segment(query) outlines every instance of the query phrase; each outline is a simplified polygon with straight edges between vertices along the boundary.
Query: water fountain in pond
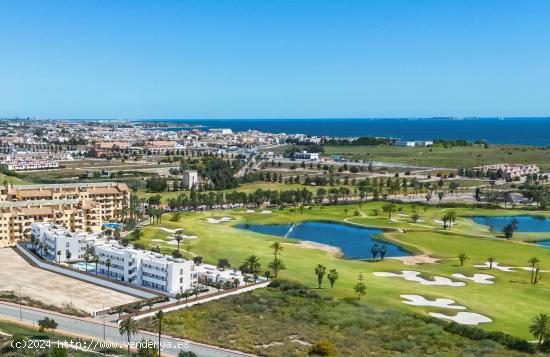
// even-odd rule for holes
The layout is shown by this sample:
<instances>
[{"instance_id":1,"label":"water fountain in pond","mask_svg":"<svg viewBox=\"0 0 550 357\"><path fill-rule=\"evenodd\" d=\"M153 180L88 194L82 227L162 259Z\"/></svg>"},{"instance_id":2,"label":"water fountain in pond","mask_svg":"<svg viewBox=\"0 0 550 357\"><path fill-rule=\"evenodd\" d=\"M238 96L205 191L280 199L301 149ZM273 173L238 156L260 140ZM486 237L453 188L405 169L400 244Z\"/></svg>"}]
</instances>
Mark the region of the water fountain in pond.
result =
<instances>
[{"instance_id":1,"label":"water fountain in pond","mask_svg":"<svg viewBox=\"0 0 550 357\"><path fill-rule=\"evenodd\" d=\"M293 229L295 228L296 224L293 223L290 227L286 234L284 236L285 240L287 238L290 233L292 233Z\"/></svg>"}]
</instances>

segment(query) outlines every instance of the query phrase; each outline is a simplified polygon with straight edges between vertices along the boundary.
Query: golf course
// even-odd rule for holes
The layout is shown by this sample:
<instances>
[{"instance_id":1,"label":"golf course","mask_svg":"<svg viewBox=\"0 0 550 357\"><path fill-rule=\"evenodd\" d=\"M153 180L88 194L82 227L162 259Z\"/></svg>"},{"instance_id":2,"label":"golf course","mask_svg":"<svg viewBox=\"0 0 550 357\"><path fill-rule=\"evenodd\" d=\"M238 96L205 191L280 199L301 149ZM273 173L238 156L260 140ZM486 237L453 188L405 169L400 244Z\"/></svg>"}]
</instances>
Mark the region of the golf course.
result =
<instances>
[{"instance_id":1,"label":"golf course","mask_svg":"<svg viewBox=\"0 0 550 357\"><path fill-rule=\"evenodd\" d=\"M228 259L231 269L238 269L249 255L259 257L262 275L274 258L272 244L277 241L284 247L278 254L286 269L279 271L278 277L303 284L315 290L319 295L336 299L358 297L355 287L360 279L367 287L359 302L382 310L389 309L445 319L457 318L456 322L474 325L489 331L500 331L532 341L528 326L535 315L550 312L550 248L537 244L550 238L550 232L523 231L520 223L512 237L506 240L502 231L474 222L473 217L499 217L503 220L520 216L550 217L550 212L504 209L454 208L370 201L361 204L275 209L241 209L199 212L186 212L174 217L169 213L164 214L160 222L143 227L138 243L149 249L159 247L163 253L172 254L178 247L185 258L201 256L204 263L217 264L219 259ZM390 248L383 260L379 253L374 259L368 246L339 246L344 238L334 237L334 245L310 235L318 228L319 236L325 236L333 228L349 234L357 234L356 240L369 238L380 247L386 245ZM332 287L325 275L320 289L315 269L319 264L325 267L327 273L335 268L339 276ZM174 230L183 229L183 239L179 244L174 239ZM273 231L286 233L260 233L263 225L269 225ZM401 256L391 257L392 249L399 249ZM444 218L451 210L452 218L444 224ZM294 235L301 234L309 238L294 239ZM539 268L538 272L531 271L532 264ZM300 223L310 230L300 231ZM166 329L170 331L170 318ZM357 228L366 228L363 233ZM536 283L532 283L534 274Z\"/></svg>"}]
</instances>

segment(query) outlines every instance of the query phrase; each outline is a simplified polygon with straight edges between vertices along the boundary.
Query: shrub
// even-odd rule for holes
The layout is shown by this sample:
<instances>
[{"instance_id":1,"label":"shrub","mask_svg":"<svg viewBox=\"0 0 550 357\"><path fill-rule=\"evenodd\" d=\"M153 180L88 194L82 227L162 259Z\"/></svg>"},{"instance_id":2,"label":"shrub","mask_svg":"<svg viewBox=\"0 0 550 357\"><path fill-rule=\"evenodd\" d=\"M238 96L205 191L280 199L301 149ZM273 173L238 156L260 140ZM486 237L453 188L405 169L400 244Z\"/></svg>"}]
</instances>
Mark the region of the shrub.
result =
<instances>
[{"instance_id":1,"label":"shrub","mask_svg":"<svg viewBox=\"0 0 550 357\"><path fill-rule=\"evenodd\" d=\"M309 355L320 356L335 356L336 354L336 349L334 345L330 342L326 340L322 340L317 343L311 346L310 350L309 351Z\"/></svg>"},{"instance_id":2,"label":"shrub","mask_svg":"<svg viewBox=\"0 0 550 357\"><path fill-rule=\"evenodd\" d=\"M198 357L194 352L190 351L180 351L178 355L178 357Z\"/></svg>"}]
</instances>

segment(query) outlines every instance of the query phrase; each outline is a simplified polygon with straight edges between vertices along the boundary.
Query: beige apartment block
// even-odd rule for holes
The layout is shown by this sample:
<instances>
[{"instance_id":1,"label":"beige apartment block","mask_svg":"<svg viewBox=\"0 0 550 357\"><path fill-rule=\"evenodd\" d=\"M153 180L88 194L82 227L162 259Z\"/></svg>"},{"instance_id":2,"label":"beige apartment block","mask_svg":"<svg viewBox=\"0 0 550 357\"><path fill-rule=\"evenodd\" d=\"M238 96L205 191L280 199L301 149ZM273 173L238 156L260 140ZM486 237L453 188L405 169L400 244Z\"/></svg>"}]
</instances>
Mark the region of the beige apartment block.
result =
<instances>
[{"instance_id":1,"label":"beige apartment block","mask_svg":"<svg viewBox=\"0 0 550 357\"><path fill-rule=\"evenodd\" d=\"M0 247L14 244L21 238L30 238L31 224L35 222L50 222L65 226L72 231L87 231L100 232L103 223L120 221L126 213L130 199L130 191L125 183L101 182L99 183L55 184L12 186L0 186Z\"/></svg>"}]
</instances>

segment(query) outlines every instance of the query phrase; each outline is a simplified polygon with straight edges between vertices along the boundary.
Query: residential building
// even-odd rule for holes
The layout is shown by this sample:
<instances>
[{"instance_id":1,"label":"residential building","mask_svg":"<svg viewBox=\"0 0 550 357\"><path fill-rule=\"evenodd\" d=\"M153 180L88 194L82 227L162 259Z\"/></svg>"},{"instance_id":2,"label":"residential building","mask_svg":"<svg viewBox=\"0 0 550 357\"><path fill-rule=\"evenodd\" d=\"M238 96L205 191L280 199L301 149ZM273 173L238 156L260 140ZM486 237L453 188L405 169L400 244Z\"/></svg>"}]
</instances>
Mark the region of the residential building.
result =
<instances>
[{"instance_id":1,"label":"residential building","mask_svg":"<svg viewBox=\"0 0 550 357\"><path fill-rule=\"evenodd\" d=\"M87 242L96 239L97 234L80 231L80 233L72 233L64 226L52 223L42 222L38 223L32 223L31 228L32 234L43 247L40 253L44 256L50 257L59 262L65 262L71 260L79 260L83 258L87 247Z\"/></svg>"},{"instance_id":2,"label":"residential building","mask_svg":"<svg viewBox=\"0 0 550 357\"><path fill-rule=\"evenodd\" d=\"M499 177L503 179L510 180L518 179L523 176L532 175L537 175L541 172L540 168L536 165L532 164L519 164L513 165L501 163L502 164L497 164L474 167L474 169L482 172L486 174L492 173Z\"/></svg>"},{"instance_id":3,"label":"residential building","mask_svg":"<svg viewBox=\"0 0 550 357\"><path fill-rule=\"evenodd\" d=\"M113 182L100 182L96 183L56 184L9 186L0 186L0 247L15 244L19 239L30 238L31 224L35 222L49 222L66 226L73 231L77 230L99 232L103 223L120 221L123 217L124 211L128 208L130 197L130 192L126 184Z\"/></svg>"},{"instance_id":4,"label":"residential building","mask_svg":"<svg viewBox=\"0 0 550 357\"><path fill-rule=\"evenodd\" d=\"M55 168L59 168L59 162L55 160L25 159L8 159L0 161L0 167L10 170L15 171L40 170L50 169Z\"/></svg>"},{"instance_id":5,"label":"residential building","mask_svg":"<svg viewBox=\"0 0 550 357\"><path fill-rule=\"evenodd\" d=\"M0 247L14 245L19 239L29 239L31 235L31 225L35 222L50 222L68 227L75 230L92 231L101 232L102 221L101 216L101 208L99 204L91 200L67 199L53 199L45 200L17 201L6 201L0 202Z\"/></svg>"},{"instance_id":6,"label":"residential building","mask_svg":"<svg viewBox=\"0 0 550 357\"><path fill-rule=\"evenodd\" d=\"M423 146L431 146L433 145L433 141L429 140L419 140L415 141L403 140L397 140L394 142L394 146L410 147Z\"/></svg>"},{"instance_id":7,"label":"residential building","mask_svg":"<svg viewBox=\"0 0 550 357\"><path fill-rule=\"evenodd\" d=\"M415 147L415 141L398 140L394 142L395 147L396 146L407 147Z\"/></svg>"},{"instance_id":8,"label":"residential building","mask_svg":"<svg viewBox=\"0 0 550 357\"><path fill-rule=\"evenodd\" d=\"M74 233L61 226L50 223L33 223L32 228L33 234L45 249L37 249L38 254L53 261L67 262L67 252L69 252L70 260L81 260L86 252L93 251L98 258L97 270L99 274L106 275L110 278L165 292L173 295L179 292L191 289L197 284L199 272L195 268L193 261L175 258L145 250L136 249L130 246L124 247L114 240L107 240L94 233L90 234L82 232ZM57 254L60 250L61 254Z\"/></svg>"},{"instance_id":9,"label":"residential building","mask_svg":"<svg viewBox=\"0 0 550 357\"><path fill-rule=\"evenodd\" d=\"M198 274L194 269L193 261L175 258L149 251L141 250L123 246L114 241L98 240L93 243L95 253L99 258L98 269L99 273L107 275L111 278L131 283L172 294L191 289L196 283L198 279ZM106 266L109 260L110 266Z\"/></svg>"},{"instance_id":10,"label":"residential building","mask_svg":"<svg viewBox=\"0 0 550 357\"><path fill-rule=\"evenodd\" d=\"M318 161L319 159L319 153L310 153L306 151L301 151L303 152L297 152L293 154L294 159L301 160Z\"/></svg>"}]
</instances>

